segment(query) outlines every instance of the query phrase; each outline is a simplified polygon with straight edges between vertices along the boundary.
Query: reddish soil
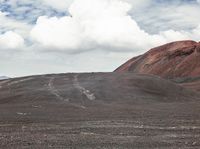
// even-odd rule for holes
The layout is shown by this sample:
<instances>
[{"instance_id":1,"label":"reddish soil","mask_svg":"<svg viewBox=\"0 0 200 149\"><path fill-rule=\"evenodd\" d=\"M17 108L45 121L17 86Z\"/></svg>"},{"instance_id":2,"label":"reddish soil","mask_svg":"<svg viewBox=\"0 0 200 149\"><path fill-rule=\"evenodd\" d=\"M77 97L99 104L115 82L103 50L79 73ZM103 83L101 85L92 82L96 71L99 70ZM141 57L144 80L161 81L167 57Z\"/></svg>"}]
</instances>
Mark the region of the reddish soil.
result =
<instances>
[{"instance_id":1,"label":"reddish soil","mask_svg":"<svg viewBox=\"0 0 200 149\"><path fill-rule=\"evenodd\" d=\"M117 72L129 72L146 74L150 74L162 77L162 78L171 79L176 82L180 84L182 86L193 90L200 91L200 79L196 79L200 76L200 43L193 41L176 41L178 42L174 42L163 45L152 49L146 53L140 56L135 57L130 60L114 71ZM181 83L178 81L182 79ZM183 81L186 80L186 82Z\"/></svg>"},{"instance_id":2,"label":"reddish soil","mask_svg":"<svg viewBox=\"0 0 200 149\"><path fill-rule=\"evenodd\" d=\"M114 71L117 72L132 72L146 74L151 74L160 76L164 78L168 78L187 77L195 77L200 76L200 43L198 43L194 41L177 41L179 42L174 42L157 47L152 49L146 53L140 56L134 58L130 60Z\"/></svg>"}]
</instances>

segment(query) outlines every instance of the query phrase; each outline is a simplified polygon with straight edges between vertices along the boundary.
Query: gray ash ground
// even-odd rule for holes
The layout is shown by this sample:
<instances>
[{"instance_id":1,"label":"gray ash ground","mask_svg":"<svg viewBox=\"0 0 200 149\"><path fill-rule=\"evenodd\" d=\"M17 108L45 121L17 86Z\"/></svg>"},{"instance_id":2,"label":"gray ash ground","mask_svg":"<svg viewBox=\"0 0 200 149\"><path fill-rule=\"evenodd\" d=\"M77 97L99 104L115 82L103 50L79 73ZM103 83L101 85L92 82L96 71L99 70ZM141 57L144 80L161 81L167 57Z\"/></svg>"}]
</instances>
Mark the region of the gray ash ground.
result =
<instances>
[{"instance_id":1,"label":"gray ash ground","mask_svg":"<svg viewBox=\"0 0 200 149\"><path fill-rule=\"evenodd\" d=\"M153 76L128 73L89 73L87 74L69 74L34 76L0 81L0 148L11 149L35 148L40 149L48 148L65 149L79 148L88 149L106 149L147 148L172 149L176 148L187 149L200 149L200 97L198 93L181 87L169 81Z\"/></svg>"}]
</instances>

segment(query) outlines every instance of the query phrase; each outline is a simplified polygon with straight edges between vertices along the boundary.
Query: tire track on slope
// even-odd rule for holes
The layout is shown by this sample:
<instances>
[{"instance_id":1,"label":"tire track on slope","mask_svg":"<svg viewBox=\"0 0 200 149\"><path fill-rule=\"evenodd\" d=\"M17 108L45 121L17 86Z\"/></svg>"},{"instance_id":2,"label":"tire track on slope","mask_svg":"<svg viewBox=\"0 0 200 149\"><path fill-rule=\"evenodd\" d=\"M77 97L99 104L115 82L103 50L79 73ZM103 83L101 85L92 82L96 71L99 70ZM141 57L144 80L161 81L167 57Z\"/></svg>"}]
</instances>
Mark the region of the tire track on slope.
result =
<instances>
[{"instance_id":1,"label":"tire track on slope","mask_svg":"<svg viewBox=\"0 0 200 149\"><path fill-rule=\"evenodd\" d=\"M55 87L54 84L55 77L51 77L48 84L48 89L52 95L53 95L59 100L67 102L71 105L77 108L80 108L85 109L86 107L81 105L75 104L68 102L71 100L68 98L64 98Z\"/></svg>"},{"instance_id":2,"label":"tire track on slope","mask_svg":"<svg viewBox=\"0 0 200 149\"><path fill-rule=\"evenodd\" d=\"M80 84L78 79L79 75L78 74L74 76L73 83L74 87L79 90L81 94L84 94L87 98L88 100L92 101L96 99L95 94L93 93L89 90L88 90L82 86Z\"/></svg>"},{"instance_id":3,"label":"tire track on slope","mask_svg":"<svg viewBox=\"0 0 200 149\"><path fill-rule=\"evenodd\" d=\"M48 88L51 93L52 94L59 100L65 101L69 102L69 99L66 99L60 95L59 91L54 87L54 83L55 77L51 77L53 78L50 78L48 85Z\"/></svg>"}]
</instances>

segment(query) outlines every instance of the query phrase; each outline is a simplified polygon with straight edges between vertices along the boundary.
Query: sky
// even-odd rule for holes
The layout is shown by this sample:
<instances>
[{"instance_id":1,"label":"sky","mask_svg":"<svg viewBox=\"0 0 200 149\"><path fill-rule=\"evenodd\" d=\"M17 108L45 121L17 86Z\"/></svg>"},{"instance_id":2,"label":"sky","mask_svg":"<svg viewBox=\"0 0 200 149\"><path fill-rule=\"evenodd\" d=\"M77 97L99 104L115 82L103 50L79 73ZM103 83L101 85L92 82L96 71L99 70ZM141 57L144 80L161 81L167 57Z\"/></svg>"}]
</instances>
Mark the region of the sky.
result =
<instances>
[{"instance_id":1,"label":"sky","mask_svg":"<svg viewBox=\"0 0 200 149\"><path fill-rule=\"evenodd\" d=\"M0 0L0 76L3 75L11 77L15 77L40 74L78 72L108 72L112 71L132 57L142 54L152 48L169 42L181 40L191 40L200 41L200 0Z\"/></svg>"}]
</instances>

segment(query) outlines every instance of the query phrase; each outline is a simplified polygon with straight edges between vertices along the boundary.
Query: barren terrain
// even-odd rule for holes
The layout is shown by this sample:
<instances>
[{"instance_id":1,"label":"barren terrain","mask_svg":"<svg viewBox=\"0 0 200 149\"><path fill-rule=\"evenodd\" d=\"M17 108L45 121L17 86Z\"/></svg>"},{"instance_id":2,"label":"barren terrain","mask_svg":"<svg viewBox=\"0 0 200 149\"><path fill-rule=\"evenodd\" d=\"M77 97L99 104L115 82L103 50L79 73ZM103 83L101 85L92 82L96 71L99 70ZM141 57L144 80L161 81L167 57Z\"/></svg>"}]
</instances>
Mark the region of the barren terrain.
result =
<instances>
[{"instance_id":1,"label":"barren terrain","mask_svg":"<svg viewBox=\"0 0 200 149\"><path fill-rule=\"evenodd\" d=\"M0 81L0 148L18 149L29 148L35 148L40 149L48 148L65 149L70 148L101 149L105 148L113 149L138 148L167 149L171 148L192 149L200 148L200 99L199 93L184 88L174 83L155 76L127 73L88 73L86 74L57 74L19 78Z\"/></svg>"}]
</instances>

